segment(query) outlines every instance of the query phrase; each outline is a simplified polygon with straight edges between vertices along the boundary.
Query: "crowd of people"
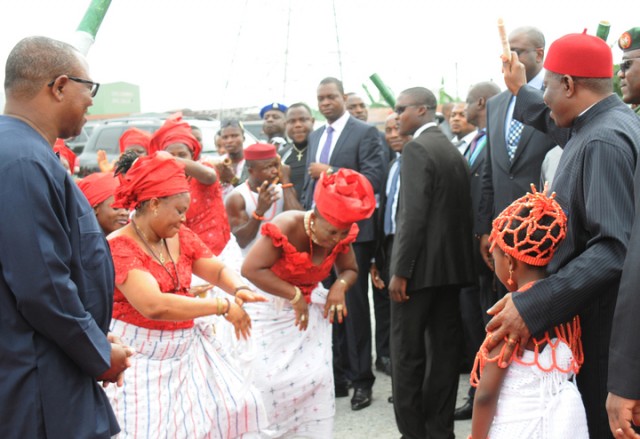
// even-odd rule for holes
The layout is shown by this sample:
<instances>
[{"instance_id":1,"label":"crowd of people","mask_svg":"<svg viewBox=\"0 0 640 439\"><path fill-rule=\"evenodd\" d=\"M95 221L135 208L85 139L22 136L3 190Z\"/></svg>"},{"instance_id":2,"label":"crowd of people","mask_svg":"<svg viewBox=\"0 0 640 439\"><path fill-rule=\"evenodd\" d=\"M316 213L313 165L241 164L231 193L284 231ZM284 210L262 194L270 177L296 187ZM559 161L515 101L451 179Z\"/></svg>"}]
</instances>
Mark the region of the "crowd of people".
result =
<instances>
[{"instance_id":1,"label":"crowd of people","mask_svg":"<svg viewBox=\"0 0 640 439\"><path fill-rule=\"evenodd\" d=\"M6 106L0 120L0 152L3 180L0 192L0 305L1 437L69 438L332 438L336 398L351 396L351 410L363 410L372 403L376 371L392 376L392 397L388 400L402 438L454 438L454 420L472 419L472 438L640 438L640 353L635 332L640 299L636 291L640 245L640 188L640 117L632 111L640 105L640 28L631 28L617 40L624 56L617 71L623 98L613 93L614 59L607 43L585 32L565 35L549 45L536 27L521 27L509 34L510 56L502 54L505 90L489 80L471 86L465 101L442 106L431 91L420 86L403 89L380 130L368 122L367 106L357 93L346 93L341 80L329 76L317 83L317 107L327 121L315 130L312 109L305 103L270 103L260 110L266 142L245 147L242 121L222 120L216 138L220 159L201 159L201 133L175 113L153 134L132 127L120 137L120 158L112 164L99 152L100 172L74 179L75 157L62 141L79 133L98 87L83 56L69 44L43 37L24 38L6 59ZM472 371L466 402L456 409L459 373Z\"/></svg>"}]
</instances>

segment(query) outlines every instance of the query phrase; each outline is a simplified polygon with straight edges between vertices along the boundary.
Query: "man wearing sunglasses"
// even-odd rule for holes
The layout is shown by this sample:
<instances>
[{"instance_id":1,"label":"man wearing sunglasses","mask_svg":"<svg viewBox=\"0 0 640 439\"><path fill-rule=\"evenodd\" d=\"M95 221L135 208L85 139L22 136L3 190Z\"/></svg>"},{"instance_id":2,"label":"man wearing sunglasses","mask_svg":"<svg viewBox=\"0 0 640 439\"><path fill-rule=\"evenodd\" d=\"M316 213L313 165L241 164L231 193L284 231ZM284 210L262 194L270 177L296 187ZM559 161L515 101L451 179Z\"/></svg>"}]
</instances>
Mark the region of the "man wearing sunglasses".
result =
<instances>
[{"instance_id":1,"label":"man wearing sunglasses","mask_svg":"<svg viewBox=\"0 0 640 439\"><path fill-rule=\"evenodd\" d=\"M57 138L68 138L79 134L85 122L85 116L99 85L90 79L87 62L72 46L46 37L29 37L20 41L7 58L5 85L6 98L5 115L0 116L0 157L2 181L0 188L0 215L3 223L0 232L0 351L0 437L61 438L109 438L121 431L100 382L122 382L122 373L128 366L132 352L107 335L113 307L114 271L108 245L91 207L78 187L62 166L52 147Z\"/></svg>"},{"instance_id":2,"label":"man wearing sunglasses","mask_svg":"<svg viewBox=\"0 0 640 439\"><path fill-rule=\"evenodd\" d=\"M636 196L635 221L631 235L620 285L614 317L609 355L608 397L606 406L611 430L614 435L618 429L623 431L625 438L638 437L631 428L631 424L640 425L640 375L637 368L640 363L640 346L637 335L640 330L638 315L640 308L640 296L638 292L640 257L640 204L638 200L640 185L638 173L636 168L635 184ZM624 102L636 106L637 113L640 103L640 27L635 27L622 34L618 41L619 47L624 53L618 74Z\"/></svg>"},{"instance_id":3,"label":"man wearing sunglasses","mask_svg":"<svg viewBox=\"0 0 640 439\"><path fill-rule=\"evenodd\" d=\"M488 239L492 221L503 209L530 190L530 184L539 182L541 166L547 152L557 144L538 130L514 120L512 116L516 98L508 89L487 101L486 156L482 179L482 192L478 214L475 218L475 233L480 242L480 250L485 263L492 269L492 260L489 250ZM543 63L545 51L545 37L538 29L531 27L522 27L514 30L509 36L510 47L518 56L520 61L525 67L527 86L541 90L543 85ZM500 282L496 282L499 298L507 293Z\"/></svg>"}]
</instances>

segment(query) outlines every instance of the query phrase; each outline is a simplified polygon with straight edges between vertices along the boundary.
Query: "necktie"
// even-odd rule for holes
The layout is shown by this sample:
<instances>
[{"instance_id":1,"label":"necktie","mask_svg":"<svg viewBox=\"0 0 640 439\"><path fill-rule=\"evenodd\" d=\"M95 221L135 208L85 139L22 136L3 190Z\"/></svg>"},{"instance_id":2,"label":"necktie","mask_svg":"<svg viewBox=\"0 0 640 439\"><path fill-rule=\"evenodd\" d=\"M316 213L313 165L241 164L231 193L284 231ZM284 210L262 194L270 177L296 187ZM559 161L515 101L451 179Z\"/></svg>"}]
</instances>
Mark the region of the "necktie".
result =
<instances>
[{"instance_id":1,"label":"necktie","mask_svg":"<svg viewBox=\"0 0 640 439\"><path fill-rule=\"evenodd\" d=\"M335 128L328 126L326 131L327 131L326 141L321 151L319 162L322 163L329 164L329 159L332 142L332 135Z\"/></svg>"},{"instance_id":2,"label":"necktie","mask_svg":"<svg viewBox=\"0 0 640 439\"><path fill-rule=\"evenodd\" d=\"M383 224L385 236L390 235L394 233L392 211L395 195L397 191L400 174L401 162L401 155L397 161L397 165L391 178L391 182L389 192L387 196L384 215L384 224Z\"/></svg>"},{"instance_id":3,"label":"necktie","mask_svg":"<svg viewBox=\"0 0 640 439\"><path fill-rule=\"evenodd\" d=\"M507 138L507 150L510 160L513 161L517 147L524 125L520 122L512 118L510 125Z\"/></svg>"},{"instance_id":4,"label":"necktie","mask_svg":"<svg viewBox=\"0 0 640 439\"><path fill-rule=\"evenodd\" d=\"M470 165L472 162L473 153L475 152L477 146L480 139L486 134L484 130L479 130L475 137L472 140L465 156L465 157Z\"/></svg>"}]
</instances>

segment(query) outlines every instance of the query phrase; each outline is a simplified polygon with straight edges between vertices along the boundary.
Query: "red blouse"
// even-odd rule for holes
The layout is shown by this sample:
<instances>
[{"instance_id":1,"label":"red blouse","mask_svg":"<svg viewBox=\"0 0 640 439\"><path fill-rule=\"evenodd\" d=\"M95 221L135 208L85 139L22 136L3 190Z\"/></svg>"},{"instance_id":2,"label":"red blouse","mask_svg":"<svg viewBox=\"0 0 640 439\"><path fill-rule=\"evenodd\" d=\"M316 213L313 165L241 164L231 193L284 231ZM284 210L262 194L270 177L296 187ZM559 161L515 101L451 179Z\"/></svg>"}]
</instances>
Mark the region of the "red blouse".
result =
<instances>
[{"instance_id":1,"label":"red blouse","mask_svg":"<svg viewBox=\"0 0 640 439\"><path fill-rule=\"evenodd\" d=\"M337 256L341 253L348 253L351 243L355 241L359 231L357 224L353 224L346 238L338 243L320 265L314 265L308 252L300 252L289 242L287 237L283 235L279 228L271 223L266 223L262 226L261 233L265 236L270 237L274 246L283 248L281 258L270 268L279 278L299 287L304 295L305 300L309 303L311 293L318 283L323 280L328 276Z\"/></svg>"},{"instance_id":2,"label":"red blouse","mask_svg":"<svg viewBox=\"0 0 640 439\"><path fill-rule=\"evenodd\" d=\"M115 281L116 285L124 283L130 270L137 269L150 273L157 281L162 292L166 294L172 294L187 295L190 287L193 263L196 259L211 257L211 252L195 233L183 225L178 233L180 248L180 254L176 262L180 287L178 291L174 292L175 285L174 281L160 263L146 253L142 249L132 238L122 235L109 240L111 250L114 263L116 276ZM193 326L193 320L179 321L161 321L148 319L141 315L128 301L122 293L116 287L114 295L113 318L145 328L171 330L189 328ZM169 259L164 265L175 279L174 265Z\"/></svg>"},{"instance_id":3,"label":"red blouse","mask_svg":"<svg viewBox=\"0 0 640 439\"><path fill-rule=\"evenodd\" d=\"M207 185L200 183L196 178L190 178L191 205L186 214L186 225L198 235L217 257L225 247L230 238L230 227L222 196L222 188L218 179L213 185ZM207 167L214 168L211 164L203 162L202 164Z\"/></svg>"}]
</instances>

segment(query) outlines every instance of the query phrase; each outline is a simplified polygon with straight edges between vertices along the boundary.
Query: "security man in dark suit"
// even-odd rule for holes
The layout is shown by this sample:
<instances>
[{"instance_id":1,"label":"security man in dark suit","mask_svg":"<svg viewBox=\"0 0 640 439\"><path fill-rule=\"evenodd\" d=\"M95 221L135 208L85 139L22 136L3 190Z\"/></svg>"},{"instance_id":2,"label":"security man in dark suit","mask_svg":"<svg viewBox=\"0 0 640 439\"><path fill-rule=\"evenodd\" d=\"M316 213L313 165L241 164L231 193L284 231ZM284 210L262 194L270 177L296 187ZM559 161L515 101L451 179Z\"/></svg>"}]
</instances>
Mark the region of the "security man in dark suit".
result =
<instances>
[{"instance_id":1,"label":"security man in dark suit","mask_svg":"<svg viewBox=\"0 0 640 439\"><path fill-rule=\"evenodd\" d=\"M335 78L329 77L322 80L317 89L317 95L319 110L327 120L327 124L309 134L308 173L305 182L303 204L308 209L312 207L315 184L322 172L331 173L342 167L355 170L366 176L377 193L383 178L385 168L378 129L351 116L346 110L344 89L341 81ZM348 381L352 383L354 392L351 402L352 409L357 410L367 407L371 404L372 388L375 378L372 369L371 326L368 296L368 271L375 249L374 219L371 218L358 222L360 230L356 241L353 246L359 269L358 280L347 295L347 306L349 315L343 324L334 323L334 371L336 390L336 396L348 396Z\"/></svg>"},{"instance_id":2,"label":"security man in dark suit","mask_svg":"<svg viewBox=\"0 0 640 439\"><path fill-rule=\"evenodd\" d=\"M482 194L478 214L475 219L475 232L480 239L480 250L487 265L492 266L488 239L492 221L499 213L516 199L524 195L529 189L531 183L537 183L540 178L541 166L547 152L555 146L556 142L541 132L512 118L516 97L507 90L487 101L487 134L486 157L482 180ZM542 68L545 50L545 37L538 29L531 27L524 27L514 30L508 38L512 50L518 54L520 60L525 66L527 85L540 90L543 86L543 72ZM497 281L500 296L506 295L506 289Z\"/></svg>"},{"instance_id":3,"label":"security man in dark suit","mask_svg":"<svg viewBox=\"0 0 640 439\"><path fill-rule=\"evenodd\" d=\"M389 289L391 300L391 349L393 398L397 425L404 438L438 438L447 439L454 436L454 411L457 392L462 333L459 300L460 288L475 281L472 248L472 217L470 191L469 168L464 158L439 129L435 121L436 99L432 92L421 86L404 90L398 97L396 105L400 134L415 136L403 149L401 171L400 208L391 259L391 278Z\"/></svg>"}]
</instances>

